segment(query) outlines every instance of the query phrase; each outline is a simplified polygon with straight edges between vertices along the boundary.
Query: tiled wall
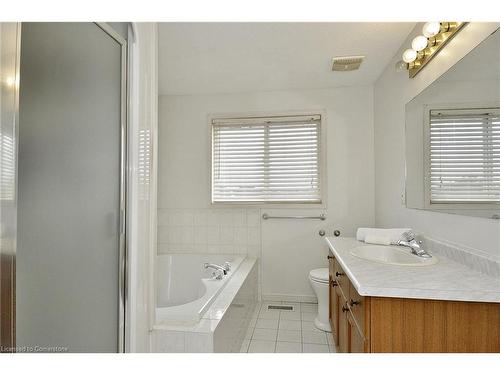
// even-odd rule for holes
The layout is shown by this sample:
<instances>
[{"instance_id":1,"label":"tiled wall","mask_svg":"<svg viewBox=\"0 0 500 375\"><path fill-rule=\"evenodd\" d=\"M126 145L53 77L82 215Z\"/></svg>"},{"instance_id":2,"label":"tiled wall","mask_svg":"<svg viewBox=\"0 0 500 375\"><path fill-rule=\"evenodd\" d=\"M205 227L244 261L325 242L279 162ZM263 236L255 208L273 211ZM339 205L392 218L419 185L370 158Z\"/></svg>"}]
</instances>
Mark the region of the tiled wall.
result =
<instances>
[{"instance_id":1,"label":"tiled wall","mask_svg":"<svg viewBox=\"0 0 500 375\"><path fill-rule=\"evenodd\" d=\"M158 254L171 253L198 253L243 254L260 259L261 249L260 211L256 209L216 209L158 209Z\"/></svg>"}]
</instances>

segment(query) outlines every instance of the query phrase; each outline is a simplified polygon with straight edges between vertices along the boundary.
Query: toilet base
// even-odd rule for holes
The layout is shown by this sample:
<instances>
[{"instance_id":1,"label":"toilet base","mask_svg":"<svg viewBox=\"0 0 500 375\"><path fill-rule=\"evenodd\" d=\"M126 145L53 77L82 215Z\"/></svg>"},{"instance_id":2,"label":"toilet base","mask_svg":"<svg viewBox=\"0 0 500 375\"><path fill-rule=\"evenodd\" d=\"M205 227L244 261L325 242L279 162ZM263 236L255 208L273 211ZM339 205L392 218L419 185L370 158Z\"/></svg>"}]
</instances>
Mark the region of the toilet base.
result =
<instances>
[{"instance_id":1,"label":"toilet base","mask_svg":"<svg viewBox=\"0 0 500 375\"><path fill-rule=\"evenodd\" d=\"M318 273L318 271L324 274L322 278L318 280L311 277L310 274L309 280L316 296L318 301L318 313L314 321L315 327L322 331L327 332L331 332L331 328L329 320L329 292L328 271L328 267L323 269L317 269L310 272Z\"/></svg>"},{"instance_id":2,"label":"toilet base","mask_svg":"<svg viewBox=\"0 0 500 375\"><path fill-rule=\"evenodd\" d=\"M331 327L329 322L327 323L320 321L317 316L314 321L314 326L320 330L327 332L332 332Z\"/></svg>"}]
</instances>

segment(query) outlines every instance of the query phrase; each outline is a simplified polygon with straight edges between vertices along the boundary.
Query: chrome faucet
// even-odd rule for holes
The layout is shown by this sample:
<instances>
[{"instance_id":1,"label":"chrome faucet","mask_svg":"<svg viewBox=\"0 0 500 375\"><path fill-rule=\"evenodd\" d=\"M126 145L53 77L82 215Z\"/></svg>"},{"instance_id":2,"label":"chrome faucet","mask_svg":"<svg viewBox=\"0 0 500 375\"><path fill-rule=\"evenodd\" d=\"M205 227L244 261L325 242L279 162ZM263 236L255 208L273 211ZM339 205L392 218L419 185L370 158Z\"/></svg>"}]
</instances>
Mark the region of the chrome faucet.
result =
<instances>
[{"instance_id":1,"label":"chrome faucet","mask_svg":"<svg viewBox=\"0 0 500 375\"><path fill-rule=\"evenodd\" d=\"M216 265L218 264L208 263L204 263L204 268L206 269L211 268L215 270L221 271L225 276L230 269L230 265L227 261L224 266Z\"/></svg>"},{"instance_id":2,"label":"chrome faucet","mask_svg":"<svg viewBox=\"0 0 500 375\"><path fill-rule=\"evenodd\" d=\"M217 280L222 280L224 276L224 274L222 270L218 270L218 269L213 272L212 273L212 279Z\"/></svg>"},{"instance_id":3,"label":"chrome faucet","mask_svg":"<svg viewBox=\"0 0 500 375\"><path fill-rule=\"evenodd\" d=\"M411 253L417 256L424 258L431 258L433 257L424 250L421 246L423 241L416 241L415 234L411 231L407 231L402 234L402 239L398 240L396 244L400 246L407 247L411 249Z\"/></svg>"}]
</instances>

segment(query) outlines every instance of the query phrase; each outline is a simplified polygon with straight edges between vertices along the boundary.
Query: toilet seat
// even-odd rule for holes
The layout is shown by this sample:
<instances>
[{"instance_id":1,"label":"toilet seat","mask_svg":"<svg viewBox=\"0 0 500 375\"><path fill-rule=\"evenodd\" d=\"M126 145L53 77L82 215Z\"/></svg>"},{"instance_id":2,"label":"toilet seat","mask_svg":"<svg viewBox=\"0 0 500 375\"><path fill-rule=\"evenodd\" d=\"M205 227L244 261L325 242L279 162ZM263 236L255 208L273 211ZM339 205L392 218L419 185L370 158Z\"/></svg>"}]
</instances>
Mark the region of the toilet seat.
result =
<instances>
[{"instance_id":1,"label":"toilet seat","mask_svg":"<svg viewBox=\"0 0 500 375\"><path fill-rule=\"evenodd\" d=\"M310 271L309 276L310 280L316 282L329 284L329 269L327 268L317 268L319 269L314 269Z\"/></svg>"}]
</instances>

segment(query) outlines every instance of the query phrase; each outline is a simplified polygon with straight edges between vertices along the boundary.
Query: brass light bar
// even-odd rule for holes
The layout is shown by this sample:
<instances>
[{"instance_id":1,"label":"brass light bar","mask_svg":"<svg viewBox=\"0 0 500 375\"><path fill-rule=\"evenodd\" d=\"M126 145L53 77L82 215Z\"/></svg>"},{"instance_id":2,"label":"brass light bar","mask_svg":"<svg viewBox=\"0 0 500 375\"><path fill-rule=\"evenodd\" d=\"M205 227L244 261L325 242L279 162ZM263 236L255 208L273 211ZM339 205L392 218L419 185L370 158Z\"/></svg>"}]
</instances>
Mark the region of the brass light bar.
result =
<instances>
[{"instance_id":1,"label":"brass light bar","mask_svg":"<svg viewBox=\"0 0 500 375\"><path fill-rule=\"evenodd\" d=\"M428 62L458 33L468 22L440 22L440 29L438 34L428 38L428 42L427 47L417 53L417 57L414 61L407 64L407 68L409 72L409 78L415 77Z\"/></svg>"}]
</instances>

